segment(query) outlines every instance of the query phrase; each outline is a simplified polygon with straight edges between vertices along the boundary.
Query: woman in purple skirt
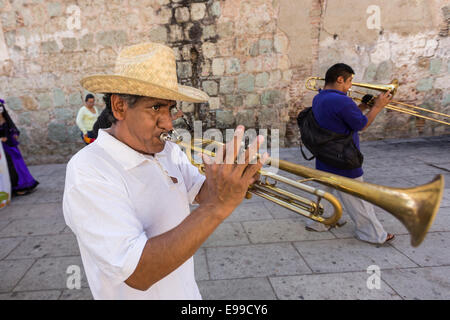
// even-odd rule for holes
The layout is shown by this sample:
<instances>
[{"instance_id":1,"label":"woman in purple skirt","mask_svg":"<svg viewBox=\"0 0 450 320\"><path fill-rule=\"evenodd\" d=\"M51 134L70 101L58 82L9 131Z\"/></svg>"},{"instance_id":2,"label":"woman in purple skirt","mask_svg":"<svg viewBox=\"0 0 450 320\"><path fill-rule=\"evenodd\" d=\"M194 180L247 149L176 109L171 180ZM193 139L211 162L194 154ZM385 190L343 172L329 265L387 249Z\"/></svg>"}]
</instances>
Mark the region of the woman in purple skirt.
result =
<instances>
[{"instance_id":1,"label":"woman in purple skirt","mask_svg":"<svg viewBox=\"0 0 450 320\"><path fill-rule=\"evenodd\" d=\"M34 179L30 173L25 163L18 147L19 143L18 138L20 131L19 131L10 117L4 105L4 101L0 99L0 137L8 164L8 169L11 181L11 186L13 195L25 195L34 191L39 182Z\"/></svg>"}]
</instances>

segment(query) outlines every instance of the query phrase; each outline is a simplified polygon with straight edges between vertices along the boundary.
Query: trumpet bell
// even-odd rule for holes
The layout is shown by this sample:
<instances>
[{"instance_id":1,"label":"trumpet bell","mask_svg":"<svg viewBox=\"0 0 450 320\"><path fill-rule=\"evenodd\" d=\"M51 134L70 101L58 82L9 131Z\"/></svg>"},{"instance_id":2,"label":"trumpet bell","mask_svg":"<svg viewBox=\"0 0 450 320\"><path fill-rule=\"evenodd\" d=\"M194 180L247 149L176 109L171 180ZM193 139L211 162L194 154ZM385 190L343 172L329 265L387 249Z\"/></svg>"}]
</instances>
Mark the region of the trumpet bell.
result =
<instances>
[{"instance_id":1,"label":"trumpet bell","mask_svg":"<svg viewBox=\"0 0 450 320\"><path fill-rule=\"evenodd\" d=\"M402 191L407 194L409 199L414 199L414 203L410 203L410 210L405 210L401 208L397 209L396 212L392 212L403 224L407 229L411 235L411 245L417 247L424 239L429 229L432 224L439 209L439 205L442 198L444 187L444 179L442 175L437 175L430 183L408 189Z\"/></svg>"}]
</instances>

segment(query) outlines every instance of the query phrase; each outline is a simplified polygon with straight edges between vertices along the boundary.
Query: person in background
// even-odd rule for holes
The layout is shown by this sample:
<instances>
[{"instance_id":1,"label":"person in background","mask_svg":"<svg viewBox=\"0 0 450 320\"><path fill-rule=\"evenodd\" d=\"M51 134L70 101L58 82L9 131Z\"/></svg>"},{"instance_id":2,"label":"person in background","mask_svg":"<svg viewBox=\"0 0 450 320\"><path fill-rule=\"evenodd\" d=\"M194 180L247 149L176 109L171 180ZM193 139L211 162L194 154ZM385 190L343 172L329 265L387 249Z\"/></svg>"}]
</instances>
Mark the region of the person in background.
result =
<instances>
[{"instance_id":1,"label":"person in background","mask_svg":"<svg viewBox=\"0 0 450 320\"><path fill-rule=\"evenodd\" d=\"M29 171L25 163L18 147L19 143L18 139L20 132L10 117L4 105L4 101L0 99L0 137L4 151L8 166L9 175L11 184L12 194L16 196L25 195L33 192L39 183L39 182L35 180Z\"/></svg>"},{"instance_id":2,"label":"person in background","mask_svg":"<svg viewBox=\"0 0 450 320\"><path fill-rule=\"evenodd\" d=\"M79 128L81 132L81 137L83 141L86 145L92 143L95 139L92 132L94 124L99 116L99 111L95 104L95 97L91 94L87 94L85 100L85 106L81 107L77 114L76 123Z\"/></svg>"},{"instance_id":3,"label":"person in background","mask_svg":"<svg viewBox=\"0 0 450 320\"><path fill-rule=\"evenodd\" d=\"M379 95L375 100L373 107L365 115L361 112L366 106L358 106L347 94L352 85L354 71L349 65L338 63L329 68L326 73L324 88L314 97L312 105L313 115L320 127L341 134L349 134L353 131L353 140L355 145L359 150L359 138L358 131L362 131L368 128L382 109L391 101L392 95L388 92ZM355 234L358 239L372 243L381 244L393 240L395 236L386 232L376 216L372 205L366 201L342 192L338 192L345 209L355 224ZM351 169L339 169L316 158L316 169L361 181L363 181L363 172L362 167ZM306 224L306 230L320 232L330 230L326 226L309 219ZM331 188L324 187L324 191L333 192Z\"/></svg>"},{"instance_id":4,"label":"person in background","mask_svg":"<svg viewBox=\"0 0 450 320\"><path fill-rule=\"evenodd\" d=\"M110 128L114 121L114 119L109 109L105 108L100 114L97 119L93 126L92 133L92 138L95 139L98 137L98 133L99 129L106 129ZM106 101L111 98L107 95L106 94L103 98L105 102L105 105L108 105L109 101Z\"/></svg>"}]
</instances>

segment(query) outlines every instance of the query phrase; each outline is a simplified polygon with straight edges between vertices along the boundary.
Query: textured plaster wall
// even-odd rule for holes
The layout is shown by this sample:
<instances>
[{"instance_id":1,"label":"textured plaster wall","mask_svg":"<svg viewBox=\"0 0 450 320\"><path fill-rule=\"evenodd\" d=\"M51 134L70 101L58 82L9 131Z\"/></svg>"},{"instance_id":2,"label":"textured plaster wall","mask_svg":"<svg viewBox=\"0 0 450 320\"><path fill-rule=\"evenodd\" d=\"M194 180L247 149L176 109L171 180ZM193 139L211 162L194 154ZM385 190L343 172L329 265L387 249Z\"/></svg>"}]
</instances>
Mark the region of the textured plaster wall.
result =
<instances>
[{"instance_id":1,"label":"textured plaster wall","mask_svg":"<svg viewBox=\"0 0 450 320\"><path fill-rule=\"evenodd\" d=\"M449 44L448 31L450 12L448 1L402 0L341 0L139 0L64 0L0 0L0 94L22 132L21 147L28 163L66 162L82 146L75 123L76 114L86 93L79 85L80 79L87 74L112 73L116 55L124 46L145 41L155 41L167 44L176 51L179 82L203 89L212 97L207 104L180 104L190 122L201 119L204 129L215 128L222 130L242 124L249 128L279 129L281 147L298 144L298 131L295 120L296 114L303 108L309 106L315 93L304 89L305 79L312 75L323 76L326 69L336 62L346 62L355 69L357 82L388 83L393 77L400 80L399 100L450 113L449 74ZM363 136L363 140L445 134L449 132L447 127L392 112L383 112ZM101 95L97 95L98 106L103 107Z\"/></svg>"}]
</instances>

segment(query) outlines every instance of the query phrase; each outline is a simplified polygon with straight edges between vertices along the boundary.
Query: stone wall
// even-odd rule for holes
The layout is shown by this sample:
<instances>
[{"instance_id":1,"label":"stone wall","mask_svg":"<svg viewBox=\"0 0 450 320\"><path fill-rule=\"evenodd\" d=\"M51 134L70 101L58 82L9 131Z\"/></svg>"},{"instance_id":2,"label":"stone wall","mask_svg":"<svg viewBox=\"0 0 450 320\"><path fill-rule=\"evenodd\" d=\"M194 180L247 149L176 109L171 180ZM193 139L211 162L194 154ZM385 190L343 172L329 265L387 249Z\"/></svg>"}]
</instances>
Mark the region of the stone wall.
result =
<instances>
[{"instance_id":1,"label":"stone wall","mask_svg":"<svg viewBox=\"0 0 450 320\"><path fill-rule=\"evenodd\" d=\"M315 93L304 88L305 79L312 75L323 76L327 68L338 61L348 63L355 69L357 82L387 83L394 77L400 79L400 88L396 99L450 114L449 74L450 70L449 36L450 7L445 0L343 0L339 1L313 0L69 0L0 0L0 97L6 100L8 110L21 130L21 149L29 163L65 162L82 146L74 119L86 93L79 84L81 78L89 74L112 73L115 57L123 46L146 41L157 41L171 46L176 51L178 74L181 83L201 88L211 96L209 103L199 104L182 103L181 107L190 121L201 120L204 128L233 128L239 123L251 128L279 129L281 147L298 144L298 131L295 120L297 112L310 104ZM449 133L448 127L394 112L384 111L367 131L362 134L362 139L377 139L426 135L439 135ZM96 95L98 106L103 107L100 95Z\"/></svg>"}]
</instances>

